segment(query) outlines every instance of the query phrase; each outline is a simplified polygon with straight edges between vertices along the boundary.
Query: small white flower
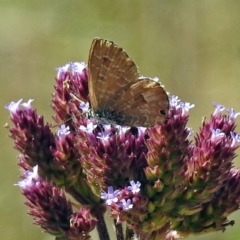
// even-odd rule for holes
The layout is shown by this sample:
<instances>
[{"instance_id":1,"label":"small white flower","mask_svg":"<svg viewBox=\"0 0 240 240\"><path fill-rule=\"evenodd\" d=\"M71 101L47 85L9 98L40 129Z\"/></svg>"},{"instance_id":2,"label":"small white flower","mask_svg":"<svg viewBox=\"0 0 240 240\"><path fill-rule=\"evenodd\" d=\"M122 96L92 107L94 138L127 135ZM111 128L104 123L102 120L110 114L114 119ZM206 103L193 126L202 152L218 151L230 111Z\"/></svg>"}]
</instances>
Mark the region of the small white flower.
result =
<instances>
[{"instance_id":1,"label":"small white flower","mask_svg":"<svg viewBox=\"0 0 240 240\"><path fill-rule=\"evenodd\" d=\"M21 99L17 102L13 102L13 101L5 105L5 108L9 110L11 114L12 113L15 113L20 107L20 105L22 101L22 99Z\"/></svg>"},{"instance_id":2,"label":"small white flower","mask_svg":"<svg viewBox=\"0 0 240 240\"><path fill-rule=\"evenodd\" d=\"M21 104L24 108L29 109L27 108L31 108L31 103L35 100L33 99L29 99L28 102L25 102Z\"/></svg>"},{"instance_id":3,"label":"small white flower","mask_svg":"<svg viewBox=\"0 0 240 240\"><path fill-rule=\"evenodd\" d=\"M82 111L84 114L88 112L89 112L89 102L85 102L87 103L81 101L79 106Z\"/></svg>"},{"instance_id":4,"label":"small white flower","mask_svg":"<svg viewBox=\"0 0 240 240\"><path fill-rule=\"evenodd\" d=\"M193 108L195 105L193 104L191 104L187 102L183 103L185 102L180 102L179 105L182 109L182 116L187 116L189 111L189 109Z\"/></svg>"},{"instance_id":5,"label":"small white flower","mask_svg":"<svg viewBox=\"0 0 240 240\"><path fill-rule=\"evenodd\" d=\"M82 73L84 68L86 68L86 64L83 62L74 62L70 64L71 70L73 74L76 73Z\"/></svg>"},{"instance_id":6,"label":"small white flower","mask_svg":"<svg viewBox=\"0 0 240 240\"><path fill-rule=\"evenodd\" d=\"M214 115L216 115L223 111L225 108L223 105L215 103L212 104L215 106L215 110L213 114Z\"/></svg>"},{"instance_id":7,"label":"small white flower","mask_svg":"<svg viewBox=\"0 0 240 240\"><path fill-rule=\"evenodd\" d=\"M83 126L85 125L80 125L79 129L82 131L86 132L87 133L92 133L94 129L95 129L97 125L93 124L93 122L89 121L88 120L87 127Z\"/></svg>"},{"instance_id":8,"label":"small white flower","mask_svg":"<svg viewBox=\"0 0 240 240\"><path fill-rule=\"evenodd\" d=\"M25 179L24 179L20 181L16 184L14 185L16 185L23 189L27 189L29 188L38 181L39 177L38 172L38 165L37 165L33 167L33 171L26 171L25 174Z\"/></svg>"},{"instance_id":9,"label":"small white flower","mask_svg":"<svg viewBox=\"0 0 240 240\"><path fill-rule=\"evenodd\" d=\"M118 202L118 196L117 198L119 191L120 190L116 190L114 191L112 186L108 187L108 193L101 193L101 199L102 199L106 200L106 204L109 205L111 205L114 201L114 203Z\"/></svg>"},{"instance_id":10,"label":"small white flower","mask_svg":"<svg viewBox=\"0 0 240 240\"><path fill-rule=\"evenodd\" d=\"M240 142L240 133L238 133L230 132L232 139L231 147L234 148L238 146Z\"/></svg>"},{"instance_id":11,"label":"small white flower","mask_svg":"<svg viewBox=\"0 0 240 240\"><path fill-rule=\"evenodd\" d=\"M128 189L132 191L132 193L138 193L140 190L141 183L138 181L136 183L132 180L133 181L130 181L131 186L128 186Z\"/></svg>"},{"instance_id":12,"label":"small white flower","mask_svg":"<svg viewBox=\"0 0 240 240\"><path fill-rule=\"evenodd\" d=\"M138 135L144 134L147 128L145 127L137 127L138 129Z\"/></svg>"},{"instance_id":13,"label":"small white flower","mask_svg":"<svg viewBox=\"0 0 240 240\"><path fill-rule=\"evenodd\" d=\"M120 131L118 132L125 134L127 130L128 131L130 128L131 127L117 125L115 127Z\"/></svg>"},{"instance_id":14,"label":"small white flower","mask_svg":"<svg viewBox=\"0 0 240 240\"><path fill-rule=\"evenodd\" d=\"M122 199L120 204L119 204L122 209L126 211L133 208L133 204L132 204L130 199L127 200L127 201L124 199Z\"/></svg>"},{"instance_id":15,"label":"small white flower","mask_svg":"<svg viewBox=\"0 0 240 240\"><path fill-rule=\"evenodd\" d=\"M229 113L229 117L231 120L235 120L236 119L239 114L240 116L240 112L234 112L236 111L232 108L230 109L228 109L227 112Z\"/></svg>"},{"instance_id":16,"label":"small white flower","mask_svg":"<svg viewBox=\"0 0 240 240\"><path fill-rule=\"evenodd\" d=\"M109 140L109 137L110 133L108 133L105 131L103 132L99 132L96 138L100 139L104 142Z\"/></svg>"},{"instance_id":17,"label":"small white flower","mask_svg":"<svg viewBox=\"0 0 240 240\"><path fill-rule=\"evenodd\" d=\"M179 97L174 95L169 98L169 102L172 107L178 107L180 100L181 99L177 98Z\"/></svg>"},{"instance_id":18,"label":"small white flower","mask_svg":"<svg viewBox=\"0 0 240 240\"><path fill-rule=\"evenodd\" d=\"M60 138L62 138L69 134L70 134L70 128L68 125L67 128L65 124L64 124L62 125L61 125L59 130L57 132L57 136Z\"/></svg>"},{"instance_id":19,"label":"small white flower","mask_svg":"<svg viewBox=\"0 0 240 240\"><path fill-rule=\"evenodd\" d=\"M69 68L71 64L72 63L68 63L64 65L64 66L56 68L57 71L58 69L57 78L60 78L61 76L61 74L63 74L67 72L68 72Z\"/></svg>"},{"instance_id":20,"label":"small white flower","mask_svg":"<svg viewBox=\"0 0 240 240\"><path fill-rule=\"evenodd\" d=\"M188 130L188 134L187 138L188 138L194 134L194 130L193 132L192 128L186 128L187 132Z\"/></svg>"},{"instance_id":21,"label":"small white flower","mask_svg":"<svg viewBox=\"0 0 240 240\"><path fill-rule=\"evenodd\" d=\"M221 140L225 137L225 133L223 132L219 129L210 129L212 133L211 138L212 141L217 141Z\"/></svg>"}]
</instances>

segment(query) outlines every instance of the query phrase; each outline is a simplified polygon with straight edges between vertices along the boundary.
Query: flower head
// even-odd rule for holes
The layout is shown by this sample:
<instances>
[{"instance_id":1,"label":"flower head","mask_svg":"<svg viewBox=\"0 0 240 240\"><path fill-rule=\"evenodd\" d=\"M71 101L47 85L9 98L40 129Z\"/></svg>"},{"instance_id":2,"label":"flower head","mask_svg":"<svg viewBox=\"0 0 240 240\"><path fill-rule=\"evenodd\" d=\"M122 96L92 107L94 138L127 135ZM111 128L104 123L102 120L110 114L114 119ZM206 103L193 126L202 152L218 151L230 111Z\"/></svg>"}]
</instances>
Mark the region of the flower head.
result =
<instances>
[{"instance_id":1,"label":"flower head","mask_svg":"<svg viewBox=\"0 0 240 240\"><path fill-rule=\"evenodd\" d=\"M204 118L199 129L190 141L189 136L194 134L188 126L189 110L195 106L187 102L183 102L176 96L169 97L170 107L167 117L163 123L148 128L139 126L123 126L112 123L108 124L90 115L93 111L89 97L88 80L88 71L86 63L70 62L58 69L52 107L55 113L54 118L60 128L56 131L53 125L44 122L44 117L38 114L36 110L31 107L32 99L22 104L22 99L17 102L12 102L5 106L10 112L10 116L13 126L9 127L10 135L14 142L14 147L20 152L19 159L19 165L23 170L22 179L18 184L27 200L30 215L34 217L34 223L38 224L46 231L56 236L63 236L71 240L80 239L89 239L91 231L97 226L98 231L105 229L101 239L108 239L107 231L104 226L104 215L108 207L111 212L111 216L114 220L117 233L122 232L119 227L122 222L126 223L128 232L130 237L136 236L140 239L177 239L180 235L198 234L208 231L223 230L233 223L227 219L228 215L240 207L240 197L239 170L233 168L233 160L240 142L240 134L235 131L236 125L236 117L240 114L231 109L224 113L225 107L215 103L215 109L210 118ZM67 200L66 192L74 198L83 208L73 209L73 203Z\"/></svg>"}]
</instances>

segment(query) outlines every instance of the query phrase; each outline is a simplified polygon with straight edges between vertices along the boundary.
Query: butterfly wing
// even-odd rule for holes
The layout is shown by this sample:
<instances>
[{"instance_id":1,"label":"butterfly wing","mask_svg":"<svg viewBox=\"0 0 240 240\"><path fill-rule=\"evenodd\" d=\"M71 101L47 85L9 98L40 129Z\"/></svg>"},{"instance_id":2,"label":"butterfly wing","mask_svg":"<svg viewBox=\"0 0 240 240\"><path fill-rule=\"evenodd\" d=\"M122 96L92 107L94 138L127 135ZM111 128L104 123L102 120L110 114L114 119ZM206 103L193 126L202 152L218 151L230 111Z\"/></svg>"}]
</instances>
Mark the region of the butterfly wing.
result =
<instances>
[{"instance_id":1,"label":"butterfly wing","mask_svg":"<svg viewBox=\"0 0 240 240\"><path fill-rule=\"evenodd\" d=\"M114 95L118 95L119 91L124 88L128 88L131 83L137 81L139 74L137 67L133 61L126 53L124 50L112 42L107 40L95 38L92 43L89 56L88 65L88 73L89 93L91 105L93 110L99 110L104 109L108 106L112 104L111 101Z\"/></svg>"},{"instance_id":2,"label":"butterfly wing","mask_svg":"<svg viewBox=\"0 0 240 240\"><path fill-rule=\"evenodd\" d=\"M142 126L146 127L153 126L157 124L161 124L165 119L169 108L169 103L168 96L163 87L157 82L151 78L141 77L138 81L134 83L128 88L123 90L117 95L113 99L114 104L112 106L113 109L124 116L123 121L118 123L121 125L130 126Z\"/></svg>"}]
</instances>

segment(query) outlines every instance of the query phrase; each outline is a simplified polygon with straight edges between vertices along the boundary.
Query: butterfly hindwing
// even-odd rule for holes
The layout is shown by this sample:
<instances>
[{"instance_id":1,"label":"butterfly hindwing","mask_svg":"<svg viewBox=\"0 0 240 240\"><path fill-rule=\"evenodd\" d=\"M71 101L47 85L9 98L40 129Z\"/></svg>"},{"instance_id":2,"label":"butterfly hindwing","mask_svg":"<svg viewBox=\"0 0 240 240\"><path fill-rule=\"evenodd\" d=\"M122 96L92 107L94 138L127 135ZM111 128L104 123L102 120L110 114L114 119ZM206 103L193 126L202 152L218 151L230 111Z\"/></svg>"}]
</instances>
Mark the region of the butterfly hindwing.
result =
<instances>
[{"instance_id":1,"label":"butterfly hindwing","mask_svg":"<svg viewBox=\"0 0 240 240\"><path fill-rule=\"evenodd\" d=\"M111 106L115 109L114 110L124 115L124 121L119 125L134 126L152 126L156 124L161 124L166 117L169 107L168 96L163 87L157 82L150 78L142 77L138 81L134 83L128 88L122 91L119 96L115 100L115 105Z\"/></svg>"}]
</instances>

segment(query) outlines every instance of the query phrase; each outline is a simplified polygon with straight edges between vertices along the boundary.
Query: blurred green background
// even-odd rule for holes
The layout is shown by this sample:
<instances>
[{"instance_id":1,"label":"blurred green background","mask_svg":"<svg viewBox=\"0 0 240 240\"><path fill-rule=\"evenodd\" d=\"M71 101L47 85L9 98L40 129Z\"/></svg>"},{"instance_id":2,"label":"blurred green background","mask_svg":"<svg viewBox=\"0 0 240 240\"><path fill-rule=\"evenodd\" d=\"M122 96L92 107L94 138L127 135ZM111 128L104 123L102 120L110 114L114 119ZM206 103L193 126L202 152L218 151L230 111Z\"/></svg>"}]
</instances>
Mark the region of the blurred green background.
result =
<instances>
[{"instance_id":1,"label":"blurred green background","mask_svg":"<svg viewBox=\"0 0 240 240\"><path fill-rule=\"evenodd\" d=\"M0 99L1 121L2 126L9 121L9 114L4 108L5 104L11 101L16 101L22 98L26 101L30 98L35 98L33 105L37 108L38 112L46 116L46 120L51 122L52 111L50 105L56 71L54 69L70 61L87 61L90 44L94 37L100 37L112 40L125 49L130 56L134 59L143 75L153 77L158 76L169 92L178 96L184 101L193 103L197 106L190 111L189 127L197 132L203 116L209 117L213 110L212 102L217 102L240 111L239 101L240 73L240 1L202 0L165 1L161 0L154 0L150 1L142 0L101 1L97 0L81 1L71 0L33 1L27 0L17 1L0 0L0 67L1 95ZM26 214L27 208L23 205L24 200L18 187L12 185L18 181L19 171L17 164L17 152L12 149L13 142L8 138L8 131L1 127L1 149L2 155L0 171L1 204L0 211L0 239L9 240L29 239L42 240L54 239L32 224L32 219ZM240 217L238 212L230 216L237 221L233 227L229 227L225 233L220 232L199 237L191 237L187 239L235 240L240 239ZM235 165L239 166L239 158L235 159Z\"/></svg>"}]
</instances>

